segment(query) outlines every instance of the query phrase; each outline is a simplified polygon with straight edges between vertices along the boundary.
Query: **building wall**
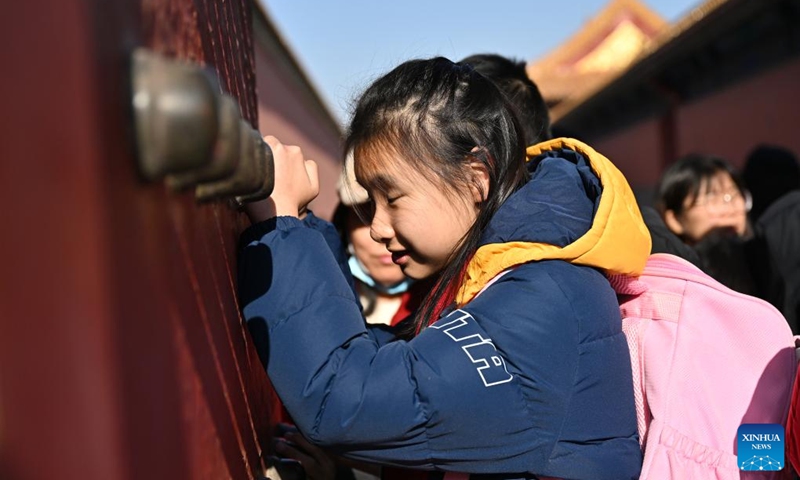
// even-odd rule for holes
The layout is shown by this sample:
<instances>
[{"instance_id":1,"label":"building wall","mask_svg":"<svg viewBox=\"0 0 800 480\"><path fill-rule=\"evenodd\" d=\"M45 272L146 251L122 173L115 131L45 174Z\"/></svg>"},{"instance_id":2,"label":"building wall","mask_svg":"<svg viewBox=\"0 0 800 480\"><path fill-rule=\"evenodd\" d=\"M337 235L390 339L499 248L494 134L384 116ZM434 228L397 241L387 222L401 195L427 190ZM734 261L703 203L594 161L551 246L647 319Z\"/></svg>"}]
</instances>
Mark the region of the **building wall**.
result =
<instances>
[{"instance_id":1,"label":"building wall","mask_svg":"<svg viewBox=\"0 0 800 480\"><path fill-rule=\"evenodd\" d=\"M653 117L594 142L593 147L611 159L627 177L640 199L649 202L654 188L663 170L670 162L662 159L694 152L713 154L726 158L738 167L742 166L748 152L759 143L771 143L784 146L800 154L800 90L797 86L800 78L800 60L795 60L688 104L679 106L674 111L674 134L668 145L663 124L670 120L665 117Z\"/></svg>"},{"instance_id":2,"label":"building wall","mask_svg":"<svg viewBox=\"0 0 800 480\"><path fill-rule=\"evenodd\" d=\"M302 148L306 158L315 160L319 166L320 194L311 207L317 215L329 220L337 203L336 184L341 167L341 156L340 152L341 130L317 97L310 95L304 78L294 70L294 66L283 57L287 53L279 48L263 35L256 35L255 50L256 76L256 85L258 96L258 110L260 131L265 135L273 135L286 144L297 145Z\"/></svg>"},{"instance_id":3,"label":"building wall","mask_svg":"<svg viewBox=\"0 0 800 480\"><path fill-rule=\"evenodd\" d=\"M278 403L241 318L236 290L236 248L241 230L250 222L227 201L198 204L193 191L174 192L161 180L146 180L139 169L145 136L135 135L132 83L140 94L149 82L133 82L129 55L135 46L212 69L224 89L240 102L242 118L255 125L257 108L252 52L252 7L247 0L126 0L93 2L48 0L4 4L0 56L15 67L4 70L2 91L14 93L5 97L0 148L0 202L5 205L0 249L4 274L0 289L0 469L1 479L120 480L149 479L192 480L249 480L263 477L272 448ZM212 109L191 101L204 120ZM183 136L182 128L168 128L164 135Z\"/></svg>"},{"instance_id":4,"label":"building wall","mask_svg":"<svg viewBox=\"0 0 800 480\"><path fill-rule=\"evenodd\" d=\"M741 168L747 154L753 147L762 142L780 144L800 154L800 58L749 80L735 85L679 109L677 117L677 153L681 155L692 152L712 153L722 156Z\"/></svg>"},{"instance_id":5,"label":"building wall","mask_svg":"<svg viewBox=\"0 0 800 480\"><path fill-rule=\"evenodd\" d=\"M657 182L660 174L658 166L661 161L661 141L660 118L652 118L594 143L593 147L612 161L626 177L633 188L640 202L649 203L651 199L653 187Z\"/></svg>"}]
</instances>

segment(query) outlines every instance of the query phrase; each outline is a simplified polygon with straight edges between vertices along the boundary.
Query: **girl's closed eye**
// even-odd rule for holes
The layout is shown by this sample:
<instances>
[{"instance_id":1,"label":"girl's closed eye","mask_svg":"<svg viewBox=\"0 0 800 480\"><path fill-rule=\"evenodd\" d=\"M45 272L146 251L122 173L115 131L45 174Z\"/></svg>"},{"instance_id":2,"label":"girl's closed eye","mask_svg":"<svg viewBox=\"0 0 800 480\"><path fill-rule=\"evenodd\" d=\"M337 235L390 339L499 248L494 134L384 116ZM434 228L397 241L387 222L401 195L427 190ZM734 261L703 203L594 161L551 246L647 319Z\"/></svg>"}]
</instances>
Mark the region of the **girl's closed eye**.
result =
<instances>
[{"instance_id":1,"label":"girl's closed eye","mask_svg":"<svg viewBox=\"0 0 800 480\"><path fill-rule=\"evenodd\" d=\"M370 195L365 202L354 206L354 210L356 215L363 225L370 225L375 213L375 201Z\"/></svg>"},{"instance_id":2,"label":"girl's closed eye","mask_svg":"<svg viewBox=\"0 0 800 480\"><path fill-rule=\"evenodd\" d=\"M405 195L397 190L397 189L393 188L391 190L381 191L377 191L375 199L373 201L380 203L384 205L391 205L395 203L398 199Z\"/></svg>"}]
</instances>

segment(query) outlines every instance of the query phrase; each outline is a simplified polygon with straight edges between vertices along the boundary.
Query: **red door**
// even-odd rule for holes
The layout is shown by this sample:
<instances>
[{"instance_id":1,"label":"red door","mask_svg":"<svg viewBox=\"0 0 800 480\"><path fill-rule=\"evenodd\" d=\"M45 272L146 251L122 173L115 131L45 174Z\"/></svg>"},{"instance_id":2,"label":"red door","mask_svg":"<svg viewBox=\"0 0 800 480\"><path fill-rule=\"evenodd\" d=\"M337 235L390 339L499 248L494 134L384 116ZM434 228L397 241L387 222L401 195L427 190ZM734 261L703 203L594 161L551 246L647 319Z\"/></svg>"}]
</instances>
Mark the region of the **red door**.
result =
<instances>
[{"instance_id":1,"label":"red door","mask_svg":"<svg viewBox=\"0 0 800 480\"><path fill-rule=\"evenodd\" d=\"M191 193L172 193L163 181L143 182L138 173L130 87L130 56L136 46L215 68L222 90L238 99L242 116L257 128L250 3L245 0L42 0L4 2L0 32L3 104L0 172L2 279L0 286L0 479L251 479L263 474L276 400L240 319L235 294L235 244L246 220L225 202L198 205Z\"/></svg>"}]
</instances>

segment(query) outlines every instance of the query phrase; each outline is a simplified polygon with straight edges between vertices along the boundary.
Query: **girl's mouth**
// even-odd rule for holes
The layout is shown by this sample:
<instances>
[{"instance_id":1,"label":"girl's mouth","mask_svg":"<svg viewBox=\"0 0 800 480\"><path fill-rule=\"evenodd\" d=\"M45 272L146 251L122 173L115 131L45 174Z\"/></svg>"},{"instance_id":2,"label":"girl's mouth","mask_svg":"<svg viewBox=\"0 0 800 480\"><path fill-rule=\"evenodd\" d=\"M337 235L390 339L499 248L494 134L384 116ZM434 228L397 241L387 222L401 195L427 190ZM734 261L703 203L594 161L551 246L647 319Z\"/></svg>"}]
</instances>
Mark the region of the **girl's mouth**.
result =
<instances>
[{"instance_id":1,"label":"girl's mouth","mask_svg":"<svg viewBox=\"0 0 800 480\"><path fill-rule=\"evenodd\" d=\"M407 251L400 251L396 252L392 252L391 258L392 257L393 262L398 265L404 265L409 260L409 256Z\"/></svg>"}]
</instances>

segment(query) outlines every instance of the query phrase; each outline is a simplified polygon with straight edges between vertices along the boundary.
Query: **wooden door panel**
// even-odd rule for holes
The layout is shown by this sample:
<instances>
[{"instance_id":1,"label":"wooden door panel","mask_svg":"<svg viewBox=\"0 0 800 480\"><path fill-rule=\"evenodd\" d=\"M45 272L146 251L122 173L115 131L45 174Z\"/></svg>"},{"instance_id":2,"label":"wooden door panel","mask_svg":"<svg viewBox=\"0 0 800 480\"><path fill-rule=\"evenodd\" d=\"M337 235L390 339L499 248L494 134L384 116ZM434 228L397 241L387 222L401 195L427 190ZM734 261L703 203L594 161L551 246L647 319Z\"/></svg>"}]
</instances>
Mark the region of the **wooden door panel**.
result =
<instances>
[{"instance_id":1,"label":"wooden door panel","mask_svg":"<svg viewBox=\"0 0 800 480\"><path fill-rule=\"evenodd\" d=\"M225 202L199 206L191 193L172 193L162 182L144 183L138 174L132 120L129 64L131 51L139 46L216 69L222 90L239 99L242 115L256 128L256 103L250 2L243 0L45 0L38 2L13 2L4 8L2 55L23 58L23 65L4 78L3 91L13 91L2 127L13 134L0 143L3 158L25 159L13 164L2 162L0 182L3 205L18 205L2 218L6 230L0 248L5 257L0 318L0 479L19 479L253 479L262 474L275 414L275 397L239 316L235 294L236 242L246 220Z\"/></svg>"},{"instance_id":2,"label":"wooden door panel","mask_svg":"<svg viewBox=\"0 0 800 480\"><path fill-rule=\"evenodd\" d=\"M268 420L269 410L263 409L252 415L247 401L248 388L256 384L250 379L245 380L241 374L243 359L247 358L243 343L249 341L241 327L235 304L232 300L232 269L226 262L215 260L222 257L223 245L214 220L215 215L231 215L225 208L220 206L197 208L190 201L182 205L172 204L173 241L175 246L175 257L181 265L171 271L172 297L184 300L173 302L177 326L185 338L188 350L179 352L190 359L200 383L203 397L208 406L213 429L220 439L226 461L232 470L233 478L241 478L237 469L250 466L254 469L260 463L258 456L259 449L254 438L255 418L259 420L258 425L265 427L264 420ZM260 387L265 386L265 376L261 369ZM239 353L233 343L235 336L239 341ZM246 463L239 467L243 457Z\"/></svg>"},{"instance_id":3,"label":"wooden door panel","mask_svg":"<svg viewBox=\"0 0 800 480\"><path fill-rule=\"evenodd\" d=\"M163 273L170 278L170 294L174 328L185 341L178 350L184 368L192 366L202 400L206 404L183 439L193 454L190 462L197 476L211 478L248 478L263 469L261 451L269 446L270 403L275 401L261 366L251 361L255 357L246 332L241 323L235 298L235 245L244 220L225 203L197 206L189 195L177 196L168 194L170 237L166 243L172 245L172 256L164 264L173 267ZM146 2L142 8L153 21L151 29L145 29L145 41L153 50L214 67L223 90L238 98L243 116L256 126L256 101L254 84L250 3L243 0L222 2L210 0L193 2L192 1ZM215 439L224 465L218 461L205 467L208 445L193 445Z\"/></svg>"}]
</instances>

